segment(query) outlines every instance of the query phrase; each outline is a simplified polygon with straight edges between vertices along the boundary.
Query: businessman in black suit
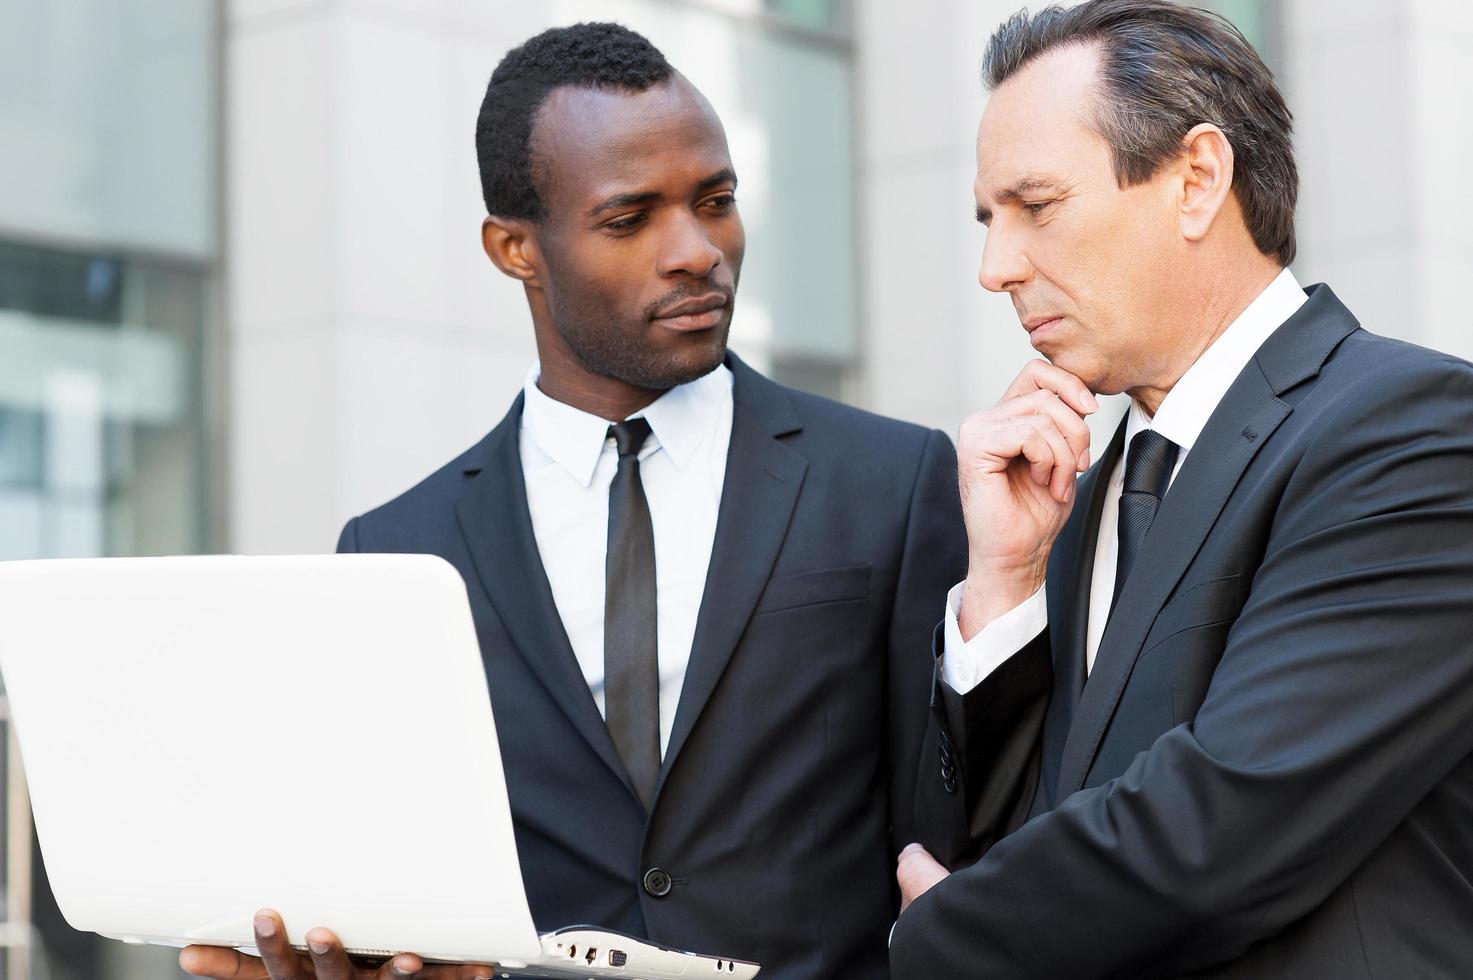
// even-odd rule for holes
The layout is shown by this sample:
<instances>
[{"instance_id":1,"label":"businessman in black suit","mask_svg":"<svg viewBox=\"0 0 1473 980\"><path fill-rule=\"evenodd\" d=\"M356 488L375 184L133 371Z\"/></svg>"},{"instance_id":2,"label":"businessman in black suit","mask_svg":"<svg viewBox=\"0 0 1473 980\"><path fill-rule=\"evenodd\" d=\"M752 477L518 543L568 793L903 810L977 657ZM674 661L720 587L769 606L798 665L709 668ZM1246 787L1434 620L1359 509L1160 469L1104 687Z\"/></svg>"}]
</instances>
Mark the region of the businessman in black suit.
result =
<instances>
[{"instance_id":1,"label":"businessman in black suit","mask_svg":"<svg viewBox=\"0 0 1473 980\"><path fill-rule=\"evenodd\" d=\"M1027 366L997 406L965 423L958 449L970 565L938 631L934 711L917 799L923 844L903 853L898 872L909 904L892 935L891 964L896 979L1132 977L1354 978L1467 977L1473 970L1473 365L1368 333L1324 284L1301 291L1291 274L1295 186L1289 115L1268 71L1242 37L1216 17L1160 0L1097 0L1011 19L993 36L984 72L994 92L979 127L976 203L987 232L980 280L1010 297L1042 360ZM1083 416L1097 408L1092 392L1131 394L1131 411L1092 466Z\"/></svg>"},{"instance_id":2,"label":"businessman in black suit","mask_svg":"<svg viewBox=\"0 0 1473 980\"><path fill-rule=\"evenodd\" d=\"M925 648L938 604L965 565L954 452L946 436L778 386L725 350L744 244L733 170L720 122L702 96L642 37L611 24L551 30L509 54L491 78L476 137L488 212L482 239L495 266L526 285L540 359L522 394L486 439L394 501L348 522L340 551L437 553L464 575L488 675L532 918L542 929L587 922L680 948L761 961L764 978L886 978L886 936L898 908L894 856L914 836L913 797L931 666ZM222 977L239 963L263 976L354 975L329 931L313 930L325 952L299 959L281 947L279 923L268 914L267 966L226 951L190 951L188 968ZM389 805L433 805L433 787L417 787ZM421 965L406 955L394 961L411 974Z\"/></svg>"}]
</instances>

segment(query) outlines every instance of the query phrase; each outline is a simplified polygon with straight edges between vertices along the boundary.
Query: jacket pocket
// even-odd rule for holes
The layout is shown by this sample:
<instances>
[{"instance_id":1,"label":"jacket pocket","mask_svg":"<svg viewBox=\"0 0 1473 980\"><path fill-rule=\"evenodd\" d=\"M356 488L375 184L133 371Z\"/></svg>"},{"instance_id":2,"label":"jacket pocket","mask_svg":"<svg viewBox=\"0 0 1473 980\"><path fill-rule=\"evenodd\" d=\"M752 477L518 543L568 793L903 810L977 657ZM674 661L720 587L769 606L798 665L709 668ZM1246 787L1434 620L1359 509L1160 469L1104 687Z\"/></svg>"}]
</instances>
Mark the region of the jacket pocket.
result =
<instances>
[{"instance_id":1,"label":"jacket pocket","mask_svg":"<svg viewBox=\"0 0 1473 980\"><path fill-rule=\"evenodd\" d=\"M1179 634L1200 627L1228 622L1237 618L1246 600L1246 592L1240 575L1234 574L1204 581L1177 594L1164 606L1158 615L1142 647L1142 655L1150 653L1154 647Z\"/></svg>"},{"instance_id":2,"label":"jacket pocket","mask_svg":"<svg viewBox=\"0 0 1473 980\"><path fill-rule=\"evenodd\" d=\"M864 564L784 575L770 579L754 611L754 615L820 604L868 599L871 576L871 565Z\"/></svg>"}]
</instances>

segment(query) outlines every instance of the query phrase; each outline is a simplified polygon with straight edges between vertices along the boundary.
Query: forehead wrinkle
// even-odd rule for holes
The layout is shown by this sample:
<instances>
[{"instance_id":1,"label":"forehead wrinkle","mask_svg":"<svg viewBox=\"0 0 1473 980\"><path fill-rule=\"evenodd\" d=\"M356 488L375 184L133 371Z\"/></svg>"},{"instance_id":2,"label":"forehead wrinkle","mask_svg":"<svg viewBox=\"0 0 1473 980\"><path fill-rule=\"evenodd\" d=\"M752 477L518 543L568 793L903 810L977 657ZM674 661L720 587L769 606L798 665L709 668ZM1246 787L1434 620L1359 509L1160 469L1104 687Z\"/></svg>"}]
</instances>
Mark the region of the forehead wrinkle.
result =
<instances>
[{"instance_id":1,"label":"forehead wrinkle","mask_svg":"<svg viewBox=\"0 0 1473 980\"><path fill-rule=\"evenodd\" d=\"M1034 168L1027 165L1003 167L995 163L984 173L979 171L974 181L974 189L979 198L991 196L995 200L1015 200L1031 193L1065 190L1075 182L1061 173L1041 167ZM1004 172L998 177L999 169Z\"/></svg>"}]
</instances>

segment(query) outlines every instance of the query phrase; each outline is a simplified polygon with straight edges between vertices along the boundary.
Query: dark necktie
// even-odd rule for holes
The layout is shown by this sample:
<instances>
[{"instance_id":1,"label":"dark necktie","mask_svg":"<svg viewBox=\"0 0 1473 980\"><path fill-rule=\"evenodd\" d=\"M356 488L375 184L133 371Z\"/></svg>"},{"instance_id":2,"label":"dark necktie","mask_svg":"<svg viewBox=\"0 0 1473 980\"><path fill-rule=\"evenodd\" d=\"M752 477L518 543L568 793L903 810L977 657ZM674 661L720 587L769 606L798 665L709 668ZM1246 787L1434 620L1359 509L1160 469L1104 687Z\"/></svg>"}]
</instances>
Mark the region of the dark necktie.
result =
<instances>
[{"instance_id":1,"label":"dark necktie","mask_svg":"<svg viewBox=\"0 0 1473 980\"><path fill-rule=\"evenodd\" d=\"M1162 499L1166 493L1179 450L1178 446L1153 430L1144 430L1132 438L1127 458L1123 493L1119 502L1117 571L1112 602L1118 600L1130 570L1153 523Z\"/></svg>"},{"instance_id":2,"label":"dark necktie","mask_svg":"<svg viewBox=\"0 0 1473 980\"><path fill-rule=\"evenodd\" d=\"M638 454L651 430L645 418L636 418L611 426L608 434L615 440L619 457L617 470L610 487L604 635L606 722L613 741L645 809L649 813L660 766L659 693L655 548L651 517L640 474Z\"/></svg>"}]
</instances>

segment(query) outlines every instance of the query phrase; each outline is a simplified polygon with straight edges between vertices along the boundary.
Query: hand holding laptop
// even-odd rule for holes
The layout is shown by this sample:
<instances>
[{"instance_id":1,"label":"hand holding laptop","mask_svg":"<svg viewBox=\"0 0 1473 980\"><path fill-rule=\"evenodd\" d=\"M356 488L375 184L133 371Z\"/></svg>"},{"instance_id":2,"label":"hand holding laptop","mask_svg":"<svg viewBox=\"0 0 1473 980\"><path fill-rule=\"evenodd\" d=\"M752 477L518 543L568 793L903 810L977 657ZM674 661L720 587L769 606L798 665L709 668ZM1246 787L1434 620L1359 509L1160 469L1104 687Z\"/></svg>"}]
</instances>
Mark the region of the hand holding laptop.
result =
<instances>
[{"instance_id":1,"label":"hand holding laptop","mask_svg":"<svg viewBox=\"0 0 1473 980\"><path fill-rule=\"evenodd\" d=\"M285 926L278 913L263 909L255 918L254 931L260 957L250 956L232 948L195 945L187 947L180 954L180 967L192 975L224 980L410 980L492 980L496 971L489 965L448 964L425 964L417 955L400 953L377 967L359 966L351 961L336 936L326 929L314 928L305 935L310 953L304 956L288 945Z\"/></svg>"}]
</instances>

